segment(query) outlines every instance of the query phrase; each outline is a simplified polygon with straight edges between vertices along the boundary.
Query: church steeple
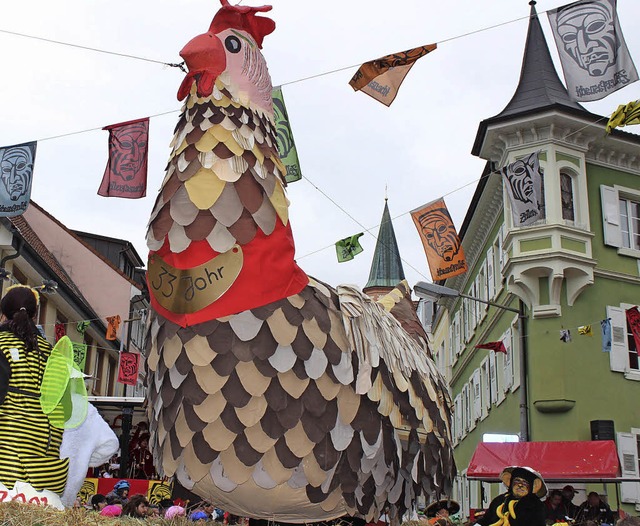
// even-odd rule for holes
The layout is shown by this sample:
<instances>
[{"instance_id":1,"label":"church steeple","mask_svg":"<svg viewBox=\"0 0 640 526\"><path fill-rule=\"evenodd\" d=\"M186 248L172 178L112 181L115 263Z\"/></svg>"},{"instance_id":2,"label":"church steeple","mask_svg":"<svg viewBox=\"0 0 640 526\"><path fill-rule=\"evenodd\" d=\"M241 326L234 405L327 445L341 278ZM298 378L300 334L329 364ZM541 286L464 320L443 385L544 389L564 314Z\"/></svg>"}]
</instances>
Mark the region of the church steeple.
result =
<instances>
[{"instance_id":1,"label":"church steeple","mask_svg":"<svg viewBox=\"0 0 640 526\"><path fill-rule=\"evenodd\" d=\"M497 115L481 122L472 151L473 155L479 155L489 125L536 113L552 108L569 113L579 113L583 115L591 115L580 104L572 100L557 74L535 7L536 1L530 1L531 11L519 82L512 98L503 110Z\"/></svg>"},{"instance_id":2,"label":"church steeple","mask_svg":"<svg viewBox=\"0 0 640 526\"><path fill-rule=\"evenodd\" d=\"M383 294L386 294L405 278L405 276L395 234L389 211L387 199L385 197L385 203L375 249L368 282L364 288L364 292L375 298Z\"/></svg>"}]
</instances>

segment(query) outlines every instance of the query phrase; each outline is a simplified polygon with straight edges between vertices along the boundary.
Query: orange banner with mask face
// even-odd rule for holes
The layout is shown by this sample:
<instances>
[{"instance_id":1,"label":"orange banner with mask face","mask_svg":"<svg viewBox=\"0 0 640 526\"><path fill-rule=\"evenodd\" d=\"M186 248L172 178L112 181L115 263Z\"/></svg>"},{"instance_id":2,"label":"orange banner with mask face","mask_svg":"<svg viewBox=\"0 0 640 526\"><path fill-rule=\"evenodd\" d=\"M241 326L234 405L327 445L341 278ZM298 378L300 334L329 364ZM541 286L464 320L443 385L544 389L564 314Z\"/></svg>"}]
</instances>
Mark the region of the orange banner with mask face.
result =
<instances>
[{"instance_id":1,"label":"orange banner with mask face","mask_svg":"<svg viewBox=\"0 0 640 526\"><path fill-rule=\"evenodd\" d=\"M443 280L466 272L468 268L461 243L443 199L438 199L418 209L412 211L411 215L420 235L427 258L433 281Z\"/></svg>"}]
</instances>

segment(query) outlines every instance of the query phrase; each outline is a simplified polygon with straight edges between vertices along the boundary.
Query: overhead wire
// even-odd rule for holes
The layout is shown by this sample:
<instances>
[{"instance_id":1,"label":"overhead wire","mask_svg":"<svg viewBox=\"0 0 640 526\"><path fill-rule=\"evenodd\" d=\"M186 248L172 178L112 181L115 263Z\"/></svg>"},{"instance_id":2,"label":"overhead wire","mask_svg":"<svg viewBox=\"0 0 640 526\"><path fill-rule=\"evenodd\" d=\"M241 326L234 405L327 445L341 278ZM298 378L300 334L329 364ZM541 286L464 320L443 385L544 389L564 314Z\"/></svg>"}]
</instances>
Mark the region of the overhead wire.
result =
<instances>
[{"instance_id":1,"label":"overhead wire","mask_svg":"<svg viewBox=\"0 0 640 526\"><path fill-rule=\"evenodd\" d=\"M160 64L165 66L178 68L183 70L183 63L172 63L125 53L106 50L94 47L57 40L49 38L12 31L4 29L0 29L0 33L7 34L24 38L36 40L63 46L71 47L94 52L104 54L153 63Z\"/></svg>"},{"instance_id":2,"label":"overhead wire","mask_svg":"<svg viewBox=\"0 0 640 526\"><path fill-rule=\"evenodd\" d=\"M89 46L82 45L8 30L0 29L0 33L32 39L49 43L71 47L99 53L164 65L170 67L176 67L184 70L183 63L178 64L139 56L128 53L116 52ZM380 224L367 228L327 193L306 176L302 177L316 190L346 215L366 232L379 242L379 238L371 231L379 228ZM443 39L435 43L439 44L449 42L531 18L531 14L502 22ZM332 70L281 83L280 86L290 85L348 70L360 66L362 61L352 65L336 68ZM46 137L37 141L41 142L101 130L102 126ZM484 177L488 177L496 172L490 172L484 176L469 182L446 193L442 197L450 195L460 191L471 185L478 183ZM334 247L335 243L302 255L297 259L302 259ZM147 117L153 118L179 112L181 110L177 109L154 114ZM567 135L564 139L589 127L600 122L603 118ZM402 261L421 276L428 279L425 275L408 262L401 258ZM405 216L411 212L407 211L391 218L394 220ZM538 12L538 14L543 14L548 10ZM239 0L238 5L243 2Z\"/></svg>"},{"instance_id":3,"label":"overhead wire","mask_svg":"<svg viewBox=\"0 0 640 526\"><path fill-rule=\"evenodd\" d=\"M380 223L367 229L345 209L331 197L309 180L307 176L303 176L303 180L307 180L312 186L357 224L363 228L365 232L371 235L378 240L377 236L370 232L380 227ZM495 174L500 174L500 171L490 171L490 172L478 178L468 182L445 193L439 196L443 198L463 190L469 186L479 183L483 179ZM595 121L586 125L563 136L561 140L565 140L572 136L581 132L588 128L596 125L608 119L610 117L601 117ZM335 244L331 244L300 256L296 259L302 259L331 248L335 248ZM410 214L411 210L401 213L391 218L392 221ZM426 276L401 258L403 262L423 277Z\"/></svg>"}]
</instances>

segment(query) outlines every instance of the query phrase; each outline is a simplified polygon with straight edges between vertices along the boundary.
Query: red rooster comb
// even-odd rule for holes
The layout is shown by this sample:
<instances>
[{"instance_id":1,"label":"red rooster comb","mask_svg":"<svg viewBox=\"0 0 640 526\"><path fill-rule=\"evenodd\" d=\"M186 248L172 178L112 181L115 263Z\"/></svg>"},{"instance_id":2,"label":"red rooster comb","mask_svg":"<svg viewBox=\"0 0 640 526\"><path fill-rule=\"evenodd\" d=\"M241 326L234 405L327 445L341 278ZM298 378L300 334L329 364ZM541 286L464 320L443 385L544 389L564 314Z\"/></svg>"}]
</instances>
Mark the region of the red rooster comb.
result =
<instances>
[{"instance_id":1,"label":"red rooster comb","mask_svg":"<svg viewBox=\"0 0 640 526\"><path fill-rule=\"evenodd\" d=\"M270 11L272 6L251 7L251 6L230 5L228 0L221 0L222 7L216 14L210 26L209 31L214 34L228 28L243 30L251 34L259 47L262 48L263 38L275 30L275 23L272 19L264 17L258 17L257 13Z\"/></svg>"}]
</instances>

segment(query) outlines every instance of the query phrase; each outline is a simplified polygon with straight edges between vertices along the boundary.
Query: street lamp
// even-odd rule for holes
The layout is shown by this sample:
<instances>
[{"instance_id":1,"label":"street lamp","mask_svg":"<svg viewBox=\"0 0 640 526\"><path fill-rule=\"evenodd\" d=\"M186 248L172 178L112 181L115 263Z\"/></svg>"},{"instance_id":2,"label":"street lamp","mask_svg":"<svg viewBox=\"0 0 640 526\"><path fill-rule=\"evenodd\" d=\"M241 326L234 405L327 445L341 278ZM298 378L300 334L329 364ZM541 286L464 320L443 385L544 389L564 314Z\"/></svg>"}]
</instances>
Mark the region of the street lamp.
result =
<instances>
[{"instance_id":1,"label":"street lamp","mask_svg":"<svg viewBox=\"0 0 640 526\"><path fill-rule=\"evenodd\" d=\"M524 442L529 441L529 425L527 391L526 342L526 330L524 308L523 300L520 300L519 309L464 294L454 289L440 285L420 281L414 285L414 291L418 297L436 302L443 297L457 298L458 297L485 304L504 310L517 313L518 315L518 329L520 337L520 440Z\"/></svg>"}]
</instances>

